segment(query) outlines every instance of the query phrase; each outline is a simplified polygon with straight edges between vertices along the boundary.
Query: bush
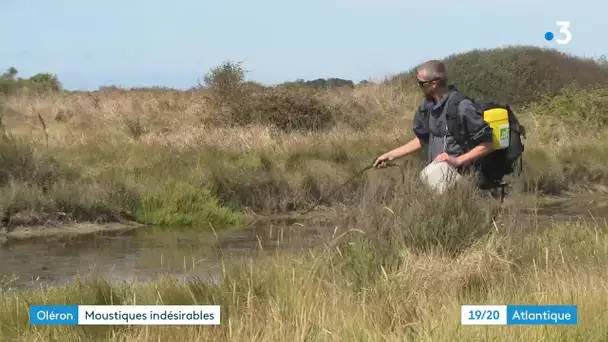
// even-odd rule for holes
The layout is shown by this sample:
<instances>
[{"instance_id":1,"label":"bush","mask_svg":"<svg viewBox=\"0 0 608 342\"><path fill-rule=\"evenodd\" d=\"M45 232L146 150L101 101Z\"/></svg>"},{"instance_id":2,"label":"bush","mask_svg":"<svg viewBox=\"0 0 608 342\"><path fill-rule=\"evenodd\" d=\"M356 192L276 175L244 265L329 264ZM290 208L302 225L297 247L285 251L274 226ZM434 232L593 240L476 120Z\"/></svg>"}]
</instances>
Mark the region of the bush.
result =
<instances>
[{"instance_id":1,"label":"bush","mask_svg":"<svg viewBox=\"0 0 608 342\"><path fill-rule=\"evenodd\" d=\"M218 200L211 193L208 189L194 187L190 184L184 183L176 183L174 186L168 187L156 193L143 197L138 212L138 217L140 221L156 225L179 226L188 226L210 224L215 228L228 228L238 226L244 223L245 218L239 213L235 212L230 209L222 207Z\"/></svg>"},{"instance_id":2,"label":"bush","mask_svg":"<svg viewBox=\"0 0 608 342\"><path fill-rule=\"evenodd\" d=\"M506 102L512 104L521 104L535 101L541 94L556 95L562 88L572 85L579 87L585 87L598 84L608 84L608 69L592 59L583 59L554 50L528 46L511 46L511 47L477 50L451 55L443 60L446 66L450 83L454 84L457 88L468 96L483 99ZM416 70L413 69L406 73L396 76L392 82L413 84Z\"/></svg>"},{"instance_id":3,"label":"bush","mask_svg":"<svg viewBox=\"0 0 608 342\"><path fill-rule=\"evenodd\" d=\"M63 89L62 85L57 76L49 73L39 73L28 79L30 87L40 91L52 91L57 92Z\"/></svg>"},{"instance_id":4,"label":"bush","mask_svg":"<svg viewBox=\"0 0 608 342\"><path fill-rule=\"evenodd\" d=\"M228 100L223 105L227 107L228 119L232 125L240 125L259 124L273 126L286 132L295 131L312 131L330 128L335 124L335 118L338 110L322 98L318 91L304 87L290 87L288 88L271 88L251 89L242 93L242 96Z\"/></svg>"},{"instance_id":5,"label":"bush","mask_svg":"<svg viewBox=\"0 0 608 342\"><path fill-rule=\"evenodd\" d=\"M16 138L9 134L5 133L0 136L0 223L8 228L20 225L30 225L54 223L73 220L106 222L124 219L134 219L132 212L136 209L138 197L134 190L119 181L84 177L78 169L65 166L55 159L38 153L30 142Z\"/></svg>"},{"instance_id":6,"label":"bush","mask_svg":"<svg viewBox=\"0 0 608 342\"><path fill-rule=\"evenodd\" d=\"M226 206L235 210L241 210L245 208L256 211L285 211L293 200L292 190L284 175L280 173L271 159L263 155L251 154L224 154L211 163L211 184L210 188L215 196Z\"/></svg>"},{"instance_id":7,"label":"bush","mask_svg":"<svg viewBox=\"0 0 608 342\"><path fill-rule=\"evenodd\" d=\"M45 188L60 179L67 179L74 178L73 172L60 166L58 162L53 158L49 157L40 157L36 155L33 145L26 140L17 138L5 132L0 133L0 186L5 186L15 181L27 182Z\"/></svg>"},{"instance_id":8,"label":"bush","mask_svg":"<svg viewBox=\"0 0 608 342\"><path fill-rule=\"evenodd\" d=\"M232 100L241 96L240 91L245 80L246 70L241 65L241 63L233 63L229 61L225 61L221 65L211 69L204 77L204 85L211 89L215 96L216 96L223 100Z\"/></svg>"},{"instance_id":9,"label":"bush","mask_svg":"<svg viewBox=\"0 0 608 342\"><path fill-rule=\"evenodd\" d=\"M438 197L427 188L417 187L397 190L387 196L384 201L375 201L358 214L357 220L359 224L369 226L377 225L378 229L375 234L357 235L343 241L340 247L341 253L338 263L346 279L357 287L379 278L380 272L391 272L399 268L402 261L402 251L417 253L427 253L431 251L439 251L446 256L456 256L488 237L492 230L492 217L497 213L498 203L487 202L474 188L466 184L461 184ZM391 216L385 209L390 208ZM371 220L376 220L375 225Z\"/></svg>"},{"instance_id":10,"label":"bush","mask_svg":"<svg viewBox=\"0 0 608 342\"><path fill-rule=\"evenodd\" d=\"M14 67L10 67L7 71L0 75L0 94L9 95L14 94L25 89L42 93L47 92L55 92L63 90L62 85L57 76L49 73L39 73L27 79L17 77L18 72Z\"/></svg>"},{"instance_id":11,"label":"bush","mask_svg":"<svg viewBox=\"0 0 608 342\"><path fill-rule=\"evenodd\" d=\"M568 87L561 90L557 96L550 96L546 95L542 96L540 100L533 104L532 111L540 116L553 117L571 125L580 125L582 124L591 125L597 128L601 128L608 125L608 86L603 86L582 90L572 87Z\"/></svg>"},{"instance_id":12,"label":"bush","mask_svg":"<svg viewBox=\"0 0 608 342\"><path fill-rule=\"evenodd\" d=\"M210 70L204 77L204 84L211 92L210 102L219 110L219 116L211 120L220 125L229 125L242 126L252 124L259 124L273 126L287 132L296 130L311 131L332 127L335 121L334 108L322 97L322 93L315 89L301 84L288 84L276 87L268 87L252 82L245 82L246 70L238 63L227 62Z\"/></svg>"}]
</instances>

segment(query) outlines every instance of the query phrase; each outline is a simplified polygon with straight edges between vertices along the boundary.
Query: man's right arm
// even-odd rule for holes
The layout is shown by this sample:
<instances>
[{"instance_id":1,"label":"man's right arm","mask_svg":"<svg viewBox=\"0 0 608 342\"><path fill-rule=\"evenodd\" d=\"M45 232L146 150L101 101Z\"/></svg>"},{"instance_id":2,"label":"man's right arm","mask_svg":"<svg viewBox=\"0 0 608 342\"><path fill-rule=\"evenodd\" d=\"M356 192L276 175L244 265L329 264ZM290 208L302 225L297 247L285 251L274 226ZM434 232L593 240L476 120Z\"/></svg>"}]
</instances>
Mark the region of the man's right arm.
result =
<instances>
[{"instance_id":1,"label":"man's right arm","mask_svg":"<svg viewBox=\"0 0 608 342\"><path fill-rule=\"evenodd\" d=\"M394 149L384 154L384 155L388 161L400 158L405 156L420 149L424 145L419 137L414 137L413 139L404 145Z\"/></svg>"},{"instance_id":2,"label":"man's right arm","mask_svg":"<svg viewBox=\"0 0 608 342\"><path fill-rule=\"evenodd\" d=\"M428 127L428 122L424 116L423 112L419 108L414 115L413 125L413 129L415 136L414 138L404 145L394 149L384 154L377 159L374 165L378 164L382 161L388 160L389 161L403 157L420 149L423 145L428 143L430 134Z\"/></svg>"}]
</instances>

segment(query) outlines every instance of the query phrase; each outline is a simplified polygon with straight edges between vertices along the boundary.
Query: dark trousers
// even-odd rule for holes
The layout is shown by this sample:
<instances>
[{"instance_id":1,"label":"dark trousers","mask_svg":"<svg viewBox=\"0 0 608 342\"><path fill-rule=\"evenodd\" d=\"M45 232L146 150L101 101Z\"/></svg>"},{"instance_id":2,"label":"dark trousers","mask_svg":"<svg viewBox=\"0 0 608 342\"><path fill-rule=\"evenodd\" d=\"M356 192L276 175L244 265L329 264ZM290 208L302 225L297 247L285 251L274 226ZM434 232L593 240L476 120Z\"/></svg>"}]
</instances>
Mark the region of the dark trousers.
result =
<instances>
[{"instance_id":1,"label":"dark trousers","mask_svg":"<svg viewBox=\"0 0 608 342\"><path fill-rule=\"evenodd\" d=\"M500 180L496 180L490 179L483 174L479 165L477 164L473 164L467 166L458 168L457 171L463 176L468 178L473 181L473 182L478 189L489 194L492 198L499 198L504 201L505 193L505 183Z\"/></svg>"}]
</instances>

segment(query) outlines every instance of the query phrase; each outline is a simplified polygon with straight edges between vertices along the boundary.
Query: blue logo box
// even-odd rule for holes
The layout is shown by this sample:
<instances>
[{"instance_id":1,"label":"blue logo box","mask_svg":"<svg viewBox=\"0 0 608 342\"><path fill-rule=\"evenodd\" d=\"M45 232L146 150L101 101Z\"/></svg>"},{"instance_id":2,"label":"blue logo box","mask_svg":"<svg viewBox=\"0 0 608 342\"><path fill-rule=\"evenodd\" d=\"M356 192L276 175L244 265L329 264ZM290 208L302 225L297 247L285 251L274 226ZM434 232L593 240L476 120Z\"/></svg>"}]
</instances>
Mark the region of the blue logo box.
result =
<instances>
[{"instance_id":1,"label":"blue logo box","mask_svg":"<svg viewBox=\"0 0 608 342\"><path fill-rule=\"evenodd\" d=\"M507 325L576 325L578 322L578 305L507 305Z\"/></svg>"},{"instance_id":2,"label":"blue logo box","mask_svg":"<svg viewBox=\"0 0 608 342\"><path fill-rule=\"evenodd\" d=\"M30 324L35 325L78 325L78 305L59 305L53 306L39 305L30 306Z\"/></svg>"}]
</instances>

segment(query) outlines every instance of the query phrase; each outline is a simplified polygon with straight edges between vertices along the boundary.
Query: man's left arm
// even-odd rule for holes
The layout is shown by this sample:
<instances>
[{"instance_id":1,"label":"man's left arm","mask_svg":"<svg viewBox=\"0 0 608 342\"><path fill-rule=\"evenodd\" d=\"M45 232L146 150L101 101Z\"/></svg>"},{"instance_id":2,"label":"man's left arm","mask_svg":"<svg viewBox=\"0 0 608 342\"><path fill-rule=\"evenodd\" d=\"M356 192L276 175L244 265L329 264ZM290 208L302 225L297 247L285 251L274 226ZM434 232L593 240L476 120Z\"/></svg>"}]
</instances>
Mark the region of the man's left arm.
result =
<instances>
[{"instance_id":1,"label":"man's left arm","mask_svg":"<svg viewBox=\"0 0 608 342\"><path fill-rule=\"evenodd\" d=\"M465 99L459 103L459 107L458 110L462 120L462 124L464 124L468 133L468 140L474 148L458 157L458 164L462 165L466 165L479 159L493 151L492 142L492 128L484 121L482 112L469 100Z\"/></svg>"}]
</instances>

